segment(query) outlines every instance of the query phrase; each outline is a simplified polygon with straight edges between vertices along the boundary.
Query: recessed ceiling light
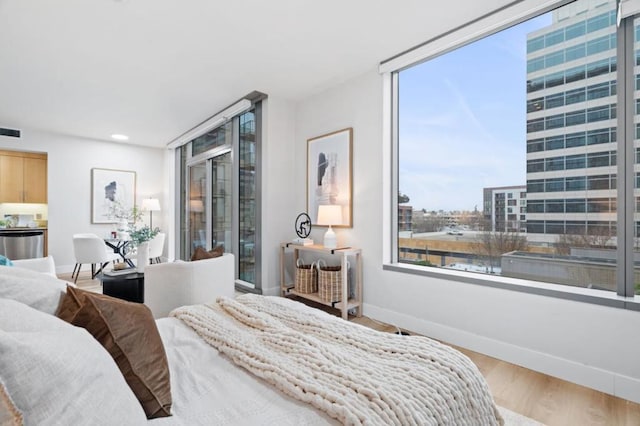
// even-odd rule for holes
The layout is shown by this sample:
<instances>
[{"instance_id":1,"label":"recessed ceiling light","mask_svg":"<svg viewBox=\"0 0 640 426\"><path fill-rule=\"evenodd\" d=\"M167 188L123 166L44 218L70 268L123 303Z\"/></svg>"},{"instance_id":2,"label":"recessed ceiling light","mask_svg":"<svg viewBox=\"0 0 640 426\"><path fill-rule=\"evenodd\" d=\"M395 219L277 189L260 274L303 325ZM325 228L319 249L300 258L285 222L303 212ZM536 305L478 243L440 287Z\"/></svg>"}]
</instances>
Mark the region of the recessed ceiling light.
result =
<instances>
[{"instance_id":1,"label":"recessed ceiling light","mask_svg":"<svg viewBox=\"0 0 640 426\"><path fill-rule=\"evenodd\" d=\"M113 134L112 133L111 138L118 141L126 141L130 138L126 135L120 134Z\"/></svg>"}]
</instances>

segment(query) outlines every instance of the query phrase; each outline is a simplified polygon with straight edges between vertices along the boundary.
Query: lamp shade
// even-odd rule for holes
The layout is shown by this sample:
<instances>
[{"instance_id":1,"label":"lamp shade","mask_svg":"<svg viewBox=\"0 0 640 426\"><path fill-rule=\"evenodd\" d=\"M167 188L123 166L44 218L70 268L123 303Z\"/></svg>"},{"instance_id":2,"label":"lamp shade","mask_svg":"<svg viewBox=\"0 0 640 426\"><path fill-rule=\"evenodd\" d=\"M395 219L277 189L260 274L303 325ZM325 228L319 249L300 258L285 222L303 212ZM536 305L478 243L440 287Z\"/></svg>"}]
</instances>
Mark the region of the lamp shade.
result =
<instances>
[{"instance_id":1,"label":"lamp shade","mask_svg":"<svg viewBox=\"0 0 640 426\"><path fill-rule=\"evenodd\" d=\"M342 225L342 209L340 205L321 205L318 208L317 225Z\"/></svg>"},{"instance_id":2,"label":"lamp shade","mask_svg":"<svg viewBox=\"0 0 640 426\"><path fill-rule=\"evenodd\" d=\"M157 198L147 198L142 200L142 209L148 211L160 211L161 209L159 201Z\"/></svg>"},{"instance_id":3,"label":"lamp shade","mask_svg":"<svg viewBox=\"0 0 640 426\"><path fill-rule=\"evenodd\" d=\"M195 213L199 213L204 212L204 204L202 200L196 199L192 199L194 200L190 200L190 211Z\"/></svg>"}]
</instances>

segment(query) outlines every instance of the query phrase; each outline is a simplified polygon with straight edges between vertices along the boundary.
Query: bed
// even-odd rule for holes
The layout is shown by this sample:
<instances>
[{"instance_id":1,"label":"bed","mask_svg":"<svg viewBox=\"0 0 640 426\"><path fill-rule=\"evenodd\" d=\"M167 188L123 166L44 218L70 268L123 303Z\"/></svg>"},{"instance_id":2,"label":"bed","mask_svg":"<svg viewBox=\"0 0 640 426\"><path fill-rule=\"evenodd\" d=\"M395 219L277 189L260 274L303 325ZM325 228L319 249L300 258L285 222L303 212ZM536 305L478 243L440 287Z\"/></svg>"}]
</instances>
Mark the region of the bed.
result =
<instances>
[{"instance_id":1,"label":"bed","mask_svg":"<svg viewBox=\"0 0 640 426\"><path fill-rule=\"evenodd\" d=\"M378 332L284 298L249 295L234 298L222 297L208 304L177 308L168 318L151 320L164 350L170 379L170 406L165 407L169 416L147 419L145 405L131 390L109 353L83 327L76 327L53 315L61 306L60 300L68 293L67 284L51 277L38 276L15 268L0 267L0 424L80 424L235 425L424 424L503 424L483 378L471 361L459 352L426 338ZM136 337L145 360L151 359L157 351L145 338Z\"/></svg>"}]
</instances>

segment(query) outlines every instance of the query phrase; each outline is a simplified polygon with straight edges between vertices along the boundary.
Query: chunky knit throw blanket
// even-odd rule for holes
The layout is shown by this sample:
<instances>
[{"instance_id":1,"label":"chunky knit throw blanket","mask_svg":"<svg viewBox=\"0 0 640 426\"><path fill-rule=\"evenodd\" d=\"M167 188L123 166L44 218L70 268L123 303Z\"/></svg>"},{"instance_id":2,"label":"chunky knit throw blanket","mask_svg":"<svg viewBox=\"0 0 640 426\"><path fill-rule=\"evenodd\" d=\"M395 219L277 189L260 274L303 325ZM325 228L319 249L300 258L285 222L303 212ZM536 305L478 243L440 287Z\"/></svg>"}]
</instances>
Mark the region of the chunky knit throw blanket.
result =
<instances>
[{"instance_id":1,"label":"chunky knit throw blanket","mask_svg":"<svg viewBox=\"0 0 640 426\"><path fill-rule=\"evenodd\" d=\"M233 299L221 297L213 304L182 307L170 313L191 327L207 342L241 366L292 397L311 404L344 424L399 425L497 425L503 423L484 379L471 360L458 351L428 338L419 336L404 336L376 331L341 319L285 298L246 294Z\"/></svg>"}]
</instances>

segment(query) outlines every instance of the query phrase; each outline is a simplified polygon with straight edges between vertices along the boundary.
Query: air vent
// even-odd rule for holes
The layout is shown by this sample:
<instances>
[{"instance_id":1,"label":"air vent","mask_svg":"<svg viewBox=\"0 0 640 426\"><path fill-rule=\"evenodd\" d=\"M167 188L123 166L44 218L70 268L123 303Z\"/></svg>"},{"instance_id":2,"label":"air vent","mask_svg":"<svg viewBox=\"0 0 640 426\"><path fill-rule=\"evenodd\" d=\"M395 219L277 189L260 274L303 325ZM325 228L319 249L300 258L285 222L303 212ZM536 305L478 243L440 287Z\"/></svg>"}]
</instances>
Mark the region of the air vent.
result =
<instances>
[{"instance_id":1,"label":"air vent","mask_svg":"<svg viewBox=\"0 0 640 426\"><path fill-rule=\"evenodd\" d=\"M4 136L20 138L21 132L20 130L4 128L0 128L0 136Z\"/></svg>"}]
</instances>

